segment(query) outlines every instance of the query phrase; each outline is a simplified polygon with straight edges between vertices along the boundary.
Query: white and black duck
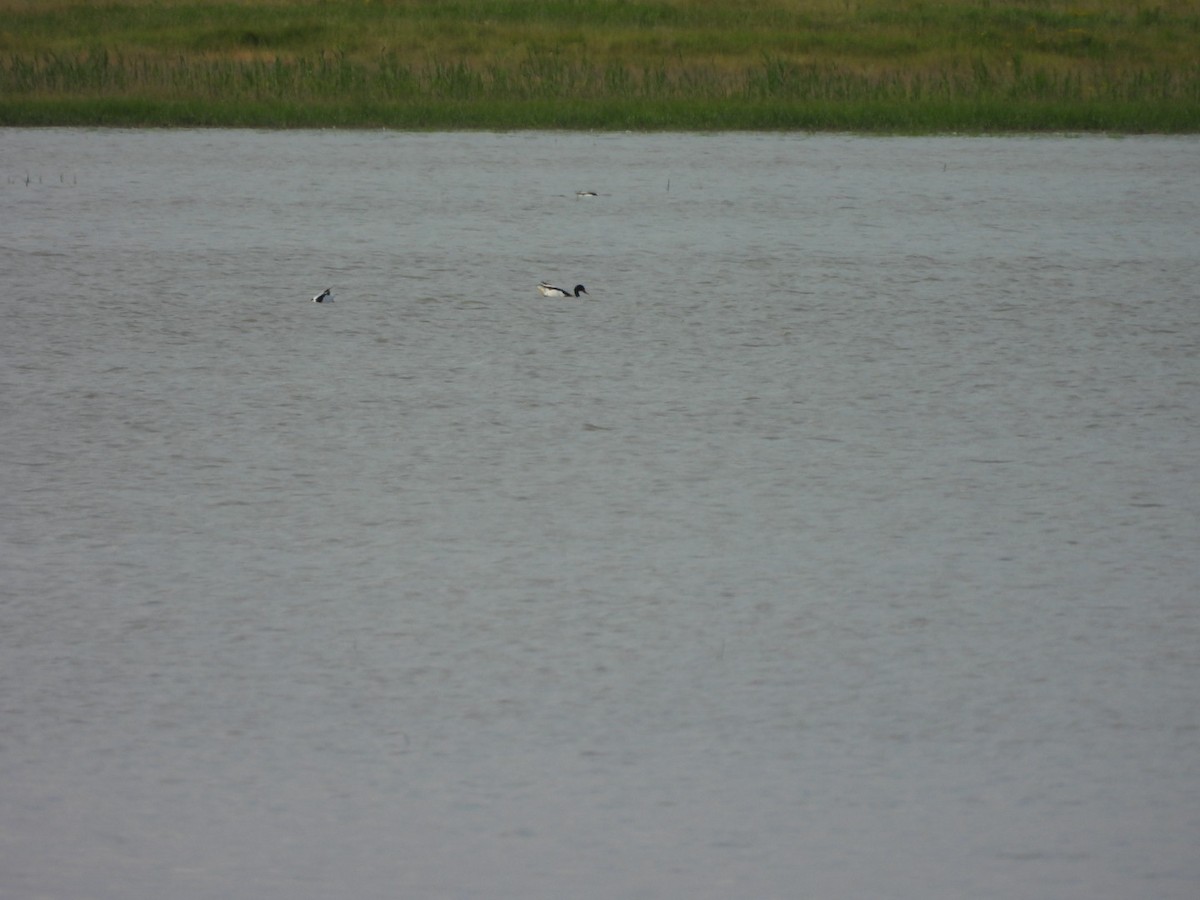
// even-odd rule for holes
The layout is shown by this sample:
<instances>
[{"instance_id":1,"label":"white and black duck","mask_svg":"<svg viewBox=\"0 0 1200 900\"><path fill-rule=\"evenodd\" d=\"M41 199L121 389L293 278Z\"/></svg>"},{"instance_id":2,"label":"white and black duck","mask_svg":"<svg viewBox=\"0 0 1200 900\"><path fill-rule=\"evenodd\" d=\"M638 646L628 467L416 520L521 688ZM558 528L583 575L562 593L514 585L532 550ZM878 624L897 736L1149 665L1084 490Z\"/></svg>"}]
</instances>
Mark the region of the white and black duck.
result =
<instances>
[{"instance_id":1,"label":"white and black duck","mask_svg":"<svg viewBox=\"0 0 1200 900\"><path fill-rule=\"evenodd\" d=\"M538 290L543 296L550 297L578 297L582 294L588 293L583 284L577 284L574 289L573 292L550 284L546 282L541 282L538 286Z\"/></svg>"}]
</instances>

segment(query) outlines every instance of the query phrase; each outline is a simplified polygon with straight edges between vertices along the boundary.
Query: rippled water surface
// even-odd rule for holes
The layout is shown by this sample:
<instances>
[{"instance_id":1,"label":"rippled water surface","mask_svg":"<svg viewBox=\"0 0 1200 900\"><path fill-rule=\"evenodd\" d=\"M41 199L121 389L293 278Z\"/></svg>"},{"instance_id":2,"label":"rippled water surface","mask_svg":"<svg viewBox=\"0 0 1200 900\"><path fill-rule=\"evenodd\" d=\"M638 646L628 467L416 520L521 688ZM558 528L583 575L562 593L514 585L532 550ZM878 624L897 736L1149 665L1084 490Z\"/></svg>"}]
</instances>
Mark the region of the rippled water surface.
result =
<instances>
[{"instance_id":1,"label":"rippled water surface","mask_svg":"<svg viewBox=\"0 0 1200 900\"><path fill-rule=\"evenodd\" d=\"M220 898L888 898L1193 899L1200 888L1200 565L1200 256L1200 142L1194 139L310 133L0 130L0 254L5 302L0 348L0 898ZM538 297L538 280L588 287L582 301ZM307 302L331 286L334 305Z\"/></svg>"}]
</instances>

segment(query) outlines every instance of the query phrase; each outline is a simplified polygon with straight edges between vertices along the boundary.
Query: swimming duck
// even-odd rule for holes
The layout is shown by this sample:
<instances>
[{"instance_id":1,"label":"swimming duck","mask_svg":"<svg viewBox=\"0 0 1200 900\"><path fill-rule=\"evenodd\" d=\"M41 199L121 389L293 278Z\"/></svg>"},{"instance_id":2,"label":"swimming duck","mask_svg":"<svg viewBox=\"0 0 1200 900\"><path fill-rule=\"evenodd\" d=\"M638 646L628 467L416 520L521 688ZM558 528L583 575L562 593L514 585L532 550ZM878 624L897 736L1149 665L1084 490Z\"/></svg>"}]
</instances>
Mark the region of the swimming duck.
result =
<instances>
[{"instance_id":1,"label":"swimming duck","mask_svg":"<svg viewBox=\"0 0 1200 900\"><path fill-rule=\"evenodd\" d=\"M331 287L327 289L312 298L312 302L318 303L329 302L334 302L334 298L331 291Z\"/></svg>"},{"instance_id":2,"label":"swimming duck","mask_svg":"<svg viewBox=\"0 0 1200 900\"><path fill-rule=\"evenodd\" d=\"M581 284L576 285L573 292L559 287L553 286L546 282L541 282L538 286L538 290L543 296L550 297L578 297L582 294L588 293L585 287Z\"/></svg>"}]
</instances>

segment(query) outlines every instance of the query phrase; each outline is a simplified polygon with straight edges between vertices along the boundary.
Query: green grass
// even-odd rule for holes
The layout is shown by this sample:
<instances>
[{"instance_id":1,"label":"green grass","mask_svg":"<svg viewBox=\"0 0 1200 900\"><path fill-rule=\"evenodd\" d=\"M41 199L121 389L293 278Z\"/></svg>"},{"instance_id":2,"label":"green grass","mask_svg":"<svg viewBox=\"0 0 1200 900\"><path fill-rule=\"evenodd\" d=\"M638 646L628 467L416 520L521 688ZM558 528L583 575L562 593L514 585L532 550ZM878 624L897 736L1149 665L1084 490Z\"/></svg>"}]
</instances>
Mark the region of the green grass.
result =
<instances>
[{"instance_id":1,"label":"green grass","mask_svg":"<svg viewBox=\"0 0 1200 900\"><path fill-rule=\"evenodd\" d=\"M348 0L341 2L134 0L95 3L76 0L0 0L0 125L36 124L297 127L687 129L827 129L893 132L1074 130L1200 132L1200 1L1075 0L471 0Z\"/></svg>"}]
</instances>

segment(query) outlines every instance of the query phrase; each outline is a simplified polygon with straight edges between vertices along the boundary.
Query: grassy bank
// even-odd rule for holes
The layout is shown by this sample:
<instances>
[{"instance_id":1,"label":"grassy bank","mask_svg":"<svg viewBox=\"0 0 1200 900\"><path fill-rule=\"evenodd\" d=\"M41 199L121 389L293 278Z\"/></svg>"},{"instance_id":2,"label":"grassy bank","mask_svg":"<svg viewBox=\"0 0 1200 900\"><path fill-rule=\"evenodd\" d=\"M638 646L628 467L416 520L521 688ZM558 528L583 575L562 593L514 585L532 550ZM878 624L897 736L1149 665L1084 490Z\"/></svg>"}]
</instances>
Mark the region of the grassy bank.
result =
<instances>
[{"instance_id":1,"label":"grassy bank","mask_svg":"<svg viewBox=\"0 0 1200 900\"><path fill-rule=\"evenodd\" d=\"M0 125L32 124L301 127L684 129L841 129L888 132L1088 130L1131 132L1200 132L1200 2L1121 0L543 0L362 0L342 2L259 0L126 0L112 3L63 0L0 0Z\"/></svg>"}]
</instances>

